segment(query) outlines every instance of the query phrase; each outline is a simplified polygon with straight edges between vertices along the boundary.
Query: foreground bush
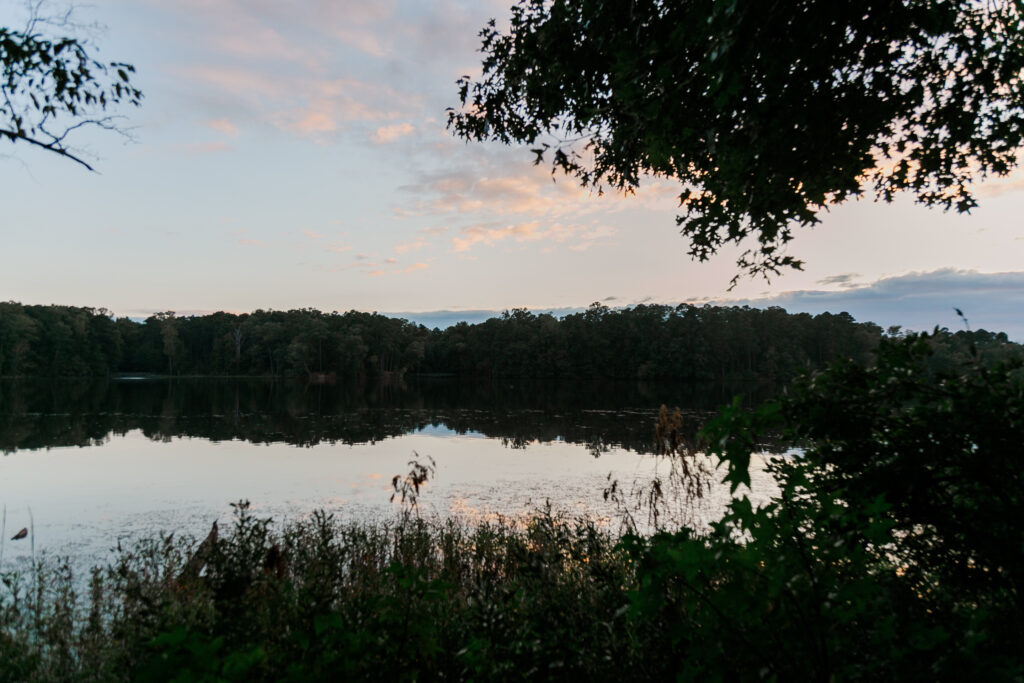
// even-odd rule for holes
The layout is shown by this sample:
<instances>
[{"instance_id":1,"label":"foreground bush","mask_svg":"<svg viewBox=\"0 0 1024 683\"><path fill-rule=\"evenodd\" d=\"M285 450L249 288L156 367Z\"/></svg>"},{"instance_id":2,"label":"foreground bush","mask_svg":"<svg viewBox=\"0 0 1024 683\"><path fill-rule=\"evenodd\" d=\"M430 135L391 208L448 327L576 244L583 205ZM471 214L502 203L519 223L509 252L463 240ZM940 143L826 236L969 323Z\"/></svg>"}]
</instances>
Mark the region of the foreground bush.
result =
<instances>
[{"instance_id":1,"label":"foreground bush","mask_svg":"<svg viewBox=\"0 0 1024 683\"><path fill-rule=\"evenodd\" d=\"M845 362L797 381L782 399L749 413L734 405L703 430L705 437L727 466L726 480L734 486L748 481L748 462L762 433L784 431L791 442L806 445L802 455L774 464L782 492L771 504L756 510L743 498L733 503L727 515L707 535L685 531L626 541L640 562L638 592L634 597L634 619L661 622L667 630L665 647L679 654L673 670L684 680L1024 680L1024 603L1024 394L1020 360L990 364L975 356L956 369L935 369L931 335L884 340L871 368Z\"/></svg>"}]
</instances>

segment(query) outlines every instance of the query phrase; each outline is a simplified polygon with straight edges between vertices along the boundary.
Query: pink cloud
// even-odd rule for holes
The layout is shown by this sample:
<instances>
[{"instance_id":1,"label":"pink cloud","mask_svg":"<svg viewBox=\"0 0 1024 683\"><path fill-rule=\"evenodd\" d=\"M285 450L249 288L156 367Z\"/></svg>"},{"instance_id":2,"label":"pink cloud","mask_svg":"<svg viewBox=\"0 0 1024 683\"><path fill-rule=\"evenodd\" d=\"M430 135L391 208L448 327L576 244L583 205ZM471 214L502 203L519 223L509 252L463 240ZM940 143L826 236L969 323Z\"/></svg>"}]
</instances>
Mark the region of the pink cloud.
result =
<instances>
[{"instance_id":1,"label":"pink cloud","mask_svg":"<svg viewBox=\"0 0 1024 683\"><path fill-rule=\"evenodd\" d=\"M478 244L491 245L508 240L520 243L542 241L548 241L559 244L571 241L575 242L569 247L579 251L588 248L601 239L615 235L615 229L604 225L590 226L576 224L552 223L543 228L538 220L499 227L492 227L486 224L478 224L462 229L459 237L454 237L451 241L454 253L464 252Z\"/></svg>"},{"instance_id":2,"label":"pink cloud","mask_svg":"<svg viewBox=\"0 0 1024 683\"><path fill-rule=\"evenodd\" d=\"M419 229L416 233L417 237L407 242L401 243L393 247L393 251L398 254L404 254L420 250L426 247L430 246L433 238L439 237L448 231L448 227L444 226L437 226Z\"/></svg>"},{"instance_id":3,"label":"pink cloud","mask_svg":"<svg viewBox=\"0 0 1024 683\"><path fill-rule=\"evenodd\" d=\"M286 83L273 77L268 73L263 73L255 69L248 69L243 67L210 64L206 65L195 65L176 69L176 73L187 78L235 95L275 97L284 95L287 91Z\"/></svg>"},{"instance_id":4,"label":"pink cloud","mask_svg":"<svg viewBox=\"0 0 1024 683\"><path fill-rule=\"evenodd\" d=\"M579 222L583 217L638 208L672 214L678 207L681 188L677 182L659 178L644 178L636 191L628 194L610 190L602 195L590 188L581 186L577 180L557 174L552 176L549 166L533 166L520 150L485 150L461 148L463 156L451 161L449 166L421 172L417 181L400 188L412 196L411 201L400 203L393 208L398 217L443 215L457 220L473 213L476 222L482 222L494 215L514 215L513 221L524 222L535 220L566 223Z\"/></svg>"},{"instance_id":5,"label":"pink cloud","mask_svg":"<svg viewBox=\"0 0 1024 683\"><path fill-rule=\"evenodd\" d=\"M377 129L371 137L374 142L380 144L386 144L411 134L415 131L415 127L406 122L405 123L383 126Z\"/></svg>"},{"instance_id":6,"label":"pink cloud","mask_svg":"<svg viewBox=\"0 0 1024 683\"><path fill-rule=\"evenodd\" d=\"M988 180L977 185L976 190L976 194L980 197L994 198L1009 193L1018 191L1024 189L1024 173L1016 172L1005 178Z\"/></svg>"},{"instance_id":7,"label":"pink cloud","mask_svg":"<svg viewBox=\"0 0 1024 683\"><path fill-rule=\"evenodd\" d=\"M332 32L340 41L374 57L385 57L391 53L390 44L386 45L382 39L379 30L361 28L339 27Z\"/></svg>"},{"instance_id":8,"label":"pink cloud","mask_svg":"<svg viewBox=\"0 0 1024 683\"><path fill-rule=\"evenodd\" d=\"M428 241L423 238L419 238L419 239L397 245L393 248L394 252L400 254L404 254L421 249L428 245Z\"/></svg>"},{"instance_id":9,"label":"pink cloud","mask_svg":"<svg viewBox=\"0 0 1024 683\"><path fill-rule=\"evenodd\" d=\"M331 132L337 129L334 118L324 111L314 111L307 111L300 119L286 124L288 128L303 133L312 133Z\"/></svg>"},{"instance_id":10,"label":"pink cloud","mask_svg":"<svg viewBox=\"0 0 1024 683\"><path fill-rule=\"evenodd\" d=\"M511 238L521 241L537 234L540 228L539 222L531 220L531 222L516 224L498 228L493 228L482 225L476 225L465 228L461 231L461 237L456 237L452 239L453 248L456 253L466 251L476 244L481 243L489 245Z\"/></svg>"},{"instance_id":11,"label":"pink cloud","mask_svg":"<svg viewBox=\"0 0 1024 683\"><path fill-rule=\"evenodd\" d=\"M389 88L347 79L338 79L307 84L305 96L295 97L288 101L288 106L280 109L269 117L273 124L281 128L313 137L320 137L324 134L336 132L344 125L356 122L373 122L391 120L401 115L401 107L411 107L418 98L397 92ZM297 99L301 104L292 104Z\"/></svg>"},{"instance_id":12,"label":"pink cloud","mask_svg":"<svg viewBox=\"0 0 1024 683\"><path fill-rule=\"evenodd\" d=\"M190 156L204 155L222 152L232 149L231 145L223 141L214 141L216 142L196 143L189 143L178 146L184 153Z\"/></svg>"},{"instance_id":13,"label":"pink cloud","mask_svg":"<svg viewBox=\"0 0 1024 683\"><path fill-rule=\"evenodd\" d=\"M241 29L236 28L236 32L220 32L213 42L220 50L232 56L250 58L255 60L280 62L285 61L295 62L309 69L314 70L322 68L324 57L322 51L312 51L307 43L290 42L273 28L259 25L252 20L248 20ZM244 17L245 13L239 13L238 17Z\"/></svg>"},{"instance_id":14,"label":"pink cloud","mask_svg":"<svg viewBox=\"0 0 1024 683\"><path fill-rule=\"evenodd\" d=\"M427 262L417 262L404 268L387 270L378 268L367 272L367 275L374 277L379 277L387 275L402 275L411 273L422 270L428 269L431 265ZM396 259L390 258L385 260L385 264L392 265L397 263ZM363 264L366 265L377 265L375 264Z\"/></svg>"},{"instance_id":15,"label":"pink cloud","mask_svg":"<svg viewBox=\"0 0 1024 683\"><path fill-rule=\"evenodd\" d=\"M268 123L278 128L318 139L337 132L346 125L358 122L384 123L405 115L415 114L421 106L422 97L418 94L399 91L378 83L346 78L322 78L313 74L299 75L265 69L258 65L244 66L216 64L206 64L179 68L176 73L215 93L215 97L221 100L227 99L247 109L252 117ZM401 124L393 130L385 130L381 135L397 137L405 134ZM217 129L226 131L230 122L218 118Z\"/></svg>"},{"instance_id":16,"label":"pink cloud","mask_svg":"<svg viewBox=\"0 0 1024 683\"><path fill-rule=\"evenodd\" d=\"M211 120L206 122L206 126L214 130L235 138L240 131L236 125L226 118L221 118L219 119Z\"/></svg>"},{"instance_id":17,"label":"pink cloud","mask_svg":"<svg viewBox=\"0 0 1024 683\"><path fill-rule=\"evenodd\" d=\"M549 217L577 215L610 209L611 202L598 200L594 193L569 178L553 183L549 171L527 164L516 163L509 168L466 168L425 175L418 184L406 186L402 188L421 197L405 207L398 207L397 214L402 215L463 214L467 213L490 214L524 214Z\"/></svg>"}]
</instances>

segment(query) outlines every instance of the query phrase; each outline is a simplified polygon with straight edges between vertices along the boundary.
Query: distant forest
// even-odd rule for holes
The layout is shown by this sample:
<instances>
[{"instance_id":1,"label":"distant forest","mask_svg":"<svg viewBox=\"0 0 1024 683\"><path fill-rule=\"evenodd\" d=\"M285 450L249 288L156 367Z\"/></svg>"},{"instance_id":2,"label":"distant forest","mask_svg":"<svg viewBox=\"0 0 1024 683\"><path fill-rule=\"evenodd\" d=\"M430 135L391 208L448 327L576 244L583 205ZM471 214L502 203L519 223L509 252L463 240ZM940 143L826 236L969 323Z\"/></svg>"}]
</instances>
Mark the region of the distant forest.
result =
<instances>
[{"instance_id":1,"label":"distant forest","mask_svg":"<svg viewBox=\"0 0 1024 683\"><path fill-rule=\"evenodd\" d=\"M310 309L180 317L171 312L155 314L143 321L114 317L104 309L0 303L0 376L76 377L134 373L187 375L303 377L317 381L412 373L447 374L470 377L519 377L579 379L667 379L691 381L746 381L787 382L802 370L819 368L840 357L866 364L883 334L899 334L898 328L885 331L873 323L857 323L848 313L790 314L780 308L642 305L614 310L598 304L562 319L517 308L479 324L461 323L441 331L371 312L326 313ZM967 358L973 345L993 359L1020 353L1022 346L1008 341L1006 334L980 331L944 332L934 339L936 363L951 364Z\"/></svg>"}]
</instances>

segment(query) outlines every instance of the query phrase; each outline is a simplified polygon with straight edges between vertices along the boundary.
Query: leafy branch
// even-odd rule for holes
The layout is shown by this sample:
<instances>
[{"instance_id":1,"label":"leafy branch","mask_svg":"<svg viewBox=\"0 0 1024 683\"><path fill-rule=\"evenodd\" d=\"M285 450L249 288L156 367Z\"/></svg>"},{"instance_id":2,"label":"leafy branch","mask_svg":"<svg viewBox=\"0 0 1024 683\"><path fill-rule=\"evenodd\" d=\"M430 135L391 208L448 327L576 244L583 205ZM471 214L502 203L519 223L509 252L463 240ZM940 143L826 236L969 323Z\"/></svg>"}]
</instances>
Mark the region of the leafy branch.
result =
<instances>
[{"instance_id":1,"label":"leafy branch","mask_svg":"<svg viewBox=\"0 0 1024 683\"><path fill-rule=\"evenodd\" d=\"M23 143L40 148L69 159L93 171L93 167L71 143L72 136L82 129L91 128L111 131L131 137L119 124L122 118L108 112L120 105L140 106L143 95L130 81L135 67L123 62L101 62L91 57L87 41L71 37L48 38L41 33L42 27L74 28L67 13L61 17L43 17L39 15L39 3L31 6L32 15L23 31L0 26L0 137L14 144Z\"/></svg>"}]
</instances>

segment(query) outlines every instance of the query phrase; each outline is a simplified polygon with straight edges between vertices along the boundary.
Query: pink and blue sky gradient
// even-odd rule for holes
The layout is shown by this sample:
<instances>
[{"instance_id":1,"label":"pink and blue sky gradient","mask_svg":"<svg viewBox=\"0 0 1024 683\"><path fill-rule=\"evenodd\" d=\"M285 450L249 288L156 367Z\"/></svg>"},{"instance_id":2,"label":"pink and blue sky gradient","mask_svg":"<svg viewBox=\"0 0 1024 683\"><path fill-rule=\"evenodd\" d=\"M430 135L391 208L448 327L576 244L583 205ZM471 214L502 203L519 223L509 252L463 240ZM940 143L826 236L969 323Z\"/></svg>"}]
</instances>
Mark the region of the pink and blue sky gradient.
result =
<instances>
[{"instance_id":1,"label":"pink and blue sky gradient","mask_svg":"<svg viewBox=\"0 0 1024 683\"><path fill-rule=\"evenodd\" d=\"M847 310L859 319L914 327L959 326L952 308L964 308L973 326L1003 329L1024 340L1024 172L978 186L982 206L967 217L917 207L907 197L887 206L868 200L834 208L817 228L799 231L789 250L808 267L771 280L744 280L730 293L736 250L726 250L708 264L692 263L674 222L677 188L668 182L650 182L634 197L596 196L532 163L528 150L458 142L445 129L445 108L457 104L456 77L479 73L478 30L491 17L507 17L507 0L354 1L338 0L98 0L79 10L79 19L106 25L95 38L99 58L132 62L146 99L141 109L126 112L135 143L107 135L87 135L78 142L93 152L99 174L36 150L5 144L0 152L0 299L105 307L120 315L299 308L409 312L583 307L598 299L613 304L733 301L816 312ZM24 7L15 0L0 0L0 25L21 25Z\"/></svg>"}]
</instances>

